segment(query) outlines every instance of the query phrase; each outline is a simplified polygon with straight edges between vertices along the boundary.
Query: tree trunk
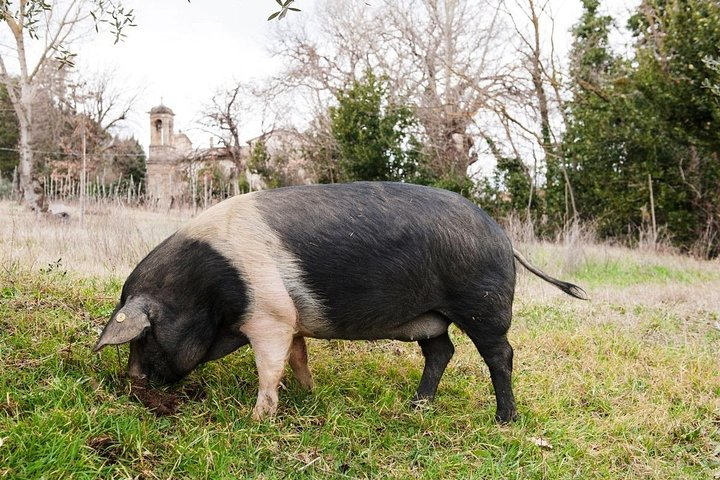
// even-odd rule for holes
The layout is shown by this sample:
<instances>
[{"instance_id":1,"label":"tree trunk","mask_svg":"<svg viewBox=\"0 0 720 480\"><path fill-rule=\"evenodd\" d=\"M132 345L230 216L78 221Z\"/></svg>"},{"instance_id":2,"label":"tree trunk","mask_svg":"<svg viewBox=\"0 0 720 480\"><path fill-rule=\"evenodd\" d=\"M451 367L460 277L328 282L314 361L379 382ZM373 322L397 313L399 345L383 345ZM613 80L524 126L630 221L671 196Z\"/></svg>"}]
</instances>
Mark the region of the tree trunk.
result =
<instances>
[{"instance_id":1,"label":"tree trunk","mask_svg":"<svg viewBox=\"0 0 720 480\"><path fill-rule=\"evenodd\" d=\"M34 211L43 212L47 211L48 207L43 189L37 177L32 148L32 132L31 128L32 118L32 105L34 97L34 91L31 85L20 83L20 102L15 107L19 122L19 193L20 200Z\"/></svg>"},{"instance_id":2,"label":"tree trunk","mask_svg":"<svg viewBox=\"0 0 720 480\"><path fill-rule=\"evenodd\" d=\"M534 34L534 41L531 60L532 64L531 77L538 103L541 130L540 134L541 142L541 146L544 150L546 163L549 171L551 165L561 170L565 184L566 192L569 196L573 220L577 218L577 211L575 203L574 194L570 180L567 174L564 163L558 152L554 143L550 118L548 97L544 87L540 37L540 19L536 11L534 1L532 0L529 3ZM570 210L566 205L566 217L569 217Z\"/></svg>"}]
</instances>

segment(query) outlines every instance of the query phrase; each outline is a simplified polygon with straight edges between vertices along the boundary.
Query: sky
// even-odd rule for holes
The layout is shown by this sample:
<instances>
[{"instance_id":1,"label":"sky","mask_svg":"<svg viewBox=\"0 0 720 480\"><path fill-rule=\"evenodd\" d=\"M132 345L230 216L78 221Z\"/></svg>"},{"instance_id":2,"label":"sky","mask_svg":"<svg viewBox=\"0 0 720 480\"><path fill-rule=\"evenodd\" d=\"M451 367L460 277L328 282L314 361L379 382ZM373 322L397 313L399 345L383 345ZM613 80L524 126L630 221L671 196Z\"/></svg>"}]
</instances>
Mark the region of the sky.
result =
<instances>
[{"instance_id":1,"label":"sky","mask_svg":"<svg viewBox=\"0 0 720 480\"><path fill-rule=\"evenodd\" d=\"M231 85L236 81L266 78L280 67L267 50L278 21L267 22L267 17L279 8L275 0L121 0L126 7L134 9L136 26L128 29L126 39L116 44L110 32L88 33L70 48L79 55L76 62L79 71L85 73L112 71L117 88L122 88L128 95L139 94L133 110L121 133L126 136L133 135L147 148L149 141L149 110L162 102L175 112L175 132L185 132L197 147L209 146L210 134L203 131L197 124L202 108L221 87ZM581 11L580 0L550 0L556 20L556 30L561 39L557 44L569 46L569 30L578 19ZM318 0L297 0L295 4L303 12L292 12L282 21L290 23L307 21ZM629 10L637 0L604 0L608 10L621 13ZM259 125L250 122L243 127L242 139L249 139L261 133Z\"/></svg>"},{"instance_id":2,"label":"sky","mask_svg":"<svg viewBox=\"0 0 720 480\"><path fill-rule=\"evenodd\" d=\"M122 0L126 6L134 9L136 26L127 30L127 37L116 45L110 33L87 36L77 48L78 58L76 63L79 71L90 72L111 70L118 83L129 93L136 91L140 92L133 114L126 124L126 132L133 133L145 147L149 142L149 109L162 103L175 111L175 132L184 131L196 146L208 146L210 135L198 128L196 122L203 105L208 103L216 91L237 81L263 77L272 73L278 67L266 50L276 22L267 22L267 17L279 8L273 0L191 0ZM250 124L244 133L249 138L260 132ZM307 0L299 0L301 8L314 2Z\"/></svg>"}]
</instances>

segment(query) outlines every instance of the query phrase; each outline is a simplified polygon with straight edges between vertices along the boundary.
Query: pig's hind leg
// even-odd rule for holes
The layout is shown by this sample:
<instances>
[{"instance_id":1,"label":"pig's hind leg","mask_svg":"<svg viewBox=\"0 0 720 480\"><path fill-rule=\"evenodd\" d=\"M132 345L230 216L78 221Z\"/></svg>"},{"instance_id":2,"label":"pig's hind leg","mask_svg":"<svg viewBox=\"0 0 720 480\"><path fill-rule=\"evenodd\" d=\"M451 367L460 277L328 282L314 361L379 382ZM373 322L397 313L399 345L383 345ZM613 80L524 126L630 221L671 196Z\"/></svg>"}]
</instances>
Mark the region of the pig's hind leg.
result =
<instances>
[{"instance_id":1,"label":"pig's hind leg","mask_svg":"<svg viewBox=\"0 0 720 480\"><path fill-rule=\"evenodd\" d=\"M511 379L513 366L513 350L505 335L498 338L479 338L472 335L470 337L488 366L490 371L491 379L495 392L497 408L496 413L496 421L503 423L511 422L516 419L517 415L515 401L511 383Z\"/></svg>"},{"instance_id":2,"label":"pig's hind leg","mask_svg":"<svg viewBox=\"0 0 720 480\"><path fill-rule=\"evenodd\" d=\"M512 296L489 293L481 298L458 306L459 308L453 312L448 312L448 316L468 335L489 368L491 379L495 393L497 406L496 415L496 420L503 423L513 421L517 417L516 406L512 386L513 350L506 335L511 323L512 313ZM468 316L467 312L475 312Z\"/></svg>"},{"instance_id":3,"label":"pig's hind leg","mask_svg":"<svg viewBox=\"0 0 720 480\"><path fill-rule=\"evenodd\" d=\"M308 366L308 359L305 338L301 336L298 336L293 339L289 356L289 363L295 377L302 387L308 390L312 390L314 384L312 376Z\"/></svg>"},{"instance_id":4,"label":"pig's hind leg","mask_svg":"<svg viewBox=\"0 0 720 480\"><path fill-rule=\"evenodd\" d=\"M425 363L423 373L417 390L411 402L414 406L420 406L433 400L435 395L441 378L449 362L454 354L454 347L450 339L447 330L443 333L435 338L423 339L418 341L425 359Z\"/></svg>"}]
</instances>

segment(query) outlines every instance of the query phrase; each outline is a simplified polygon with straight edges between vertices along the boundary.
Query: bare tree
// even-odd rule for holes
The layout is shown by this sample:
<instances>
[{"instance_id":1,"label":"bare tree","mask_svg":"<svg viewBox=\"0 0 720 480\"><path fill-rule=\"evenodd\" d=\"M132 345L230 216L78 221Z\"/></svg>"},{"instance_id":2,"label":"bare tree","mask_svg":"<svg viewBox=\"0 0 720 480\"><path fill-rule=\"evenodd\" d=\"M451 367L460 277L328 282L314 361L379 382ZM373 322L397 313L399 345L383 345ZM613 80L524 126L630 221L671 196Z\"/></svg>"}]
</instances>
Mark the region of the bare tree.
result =
<instances>
[{"instance_id":1,"label":"bare tree","mask_svg":"<svg viewBox=\"0 0 720 480\"><path fill-rule=\"evenodd\" d=\"M248 103L247 99L250 91L246 85L238 82L230 88L220 88L203 109L199 122L205 132L215 137L236 165L238 169L245 170L247 166L242 160L240 131L245 115L248 110Z\"/></svg>"},{"instance_id":2,"label":"bare tree","mask_svg":"<svg viewBox=\"0 0 720 480\"><path fill-rule=\"evenodd\" d=\"M377 76L385 76L392 84L391 90L397 102L412 105L422 125L423 139L434 176L462 177L479 155L520 160L531 190L530 203L536 185L542 182L542 166L549 164L559 167L567 198L567 219L576 216L573 190L564 168L560 139L564 126L562 66L557 60L554 43L554 22L549 0L503 0L499 2L460 0L387 0L372 6L351 0L335 0L321 5L320 11L308 19L313 25L294 29L287 25L281 32L274 52L285 61L286 68L275 80L295 95L302 91L314 117L314 128L328 127L323 118L338 93L371 68ZM327 132L313 132L314 139L324 142L316 149L322 153L329 151Z\"/></svg>"},{"instance_id":3,"label":"bare tree","mask_svg":"<svg viewBox=\"0 0 720 480\"><path fill-rule=\"evenodd\" d=\"M306 19L307 23L294 27L287 24L278 30L277 43L270 50L284 61L285 69L275 80L290 89L309 91L316 95L321 92L334 95L364 73L367 68L371 68L377 64L376 54L379 48L372 43L377 42L380 28L377 22L375 10L360 2L352 0L324 1L316 14Z\"/></svg>"},{"instance_id":4,"label":"bare tree","mask_svg":"<svg viewBox=\"0 0 720 480\"><path fill-rule=\"evenodd\" d=\"M128 113L133 108L138 93L128 91L115 80L113 70L89 75L82 75L72 72L67 68L60 69L49 67L35 78L36 94L32 107L34 118L31 129L34 170L39 176L53 173L57 166L62 170L79 174L80 159L85 151L87 171L106 171L113 168L112 163L119 145L124 143L116 135ZM134 159L128 159L122 163L131 165Z\"/></svg>"},{"instance_id":5,"label":"bare tree","mask_svg":"<svg viewBox=\"0 0 720 480\"><path fill-rule=\"evenodd\" d=\"M474 163L476 146L470 131L479 112L490 107L497 97L504 95L504 80L508 68L504 63L505 30L499 7L490 1L450 0L392 0L371 7L353 0L326 2L318 14L309 19L316 22L312 28L282 29L275 52L285 60L286 69L276 80L295 92L304 91L317 108L313 111L322 115L337 93L372 69L377 76L386 77L392 84L391 91L398 102L415 106L417 116L421 123L431 168L437 176L465 176L469 164Z\"/></svg>"},{"instance_id":6,"label":"bare tree","mask_svg":"<svg viewBox=\"0 0 720 480\"><path fill-rule=\"evenodd\" d=\"M130 90L120 86L117 80L117 73L114 69L98 72L81 74L67 87L73 91L67 100L71 103L70 107L73 111L85 113L91 121L98 125L103 131L112 131L118 128L135 106L139 96L139 90Z\"/></svg>"},{"instance_id":7,"label":"bare tree","mask_svg":"<svg viewBox=\"0 0 720 480\"><path fill-rule=\"evenodd\" d=\"M72 153L76 156L85 154L88 171L118 170L116 165L111 165L112 160L116 159L116 154L121 154L130 147L132 152L133 142L122 141L115 133L120 128L137 101L138 91L131 92L118 85L116 73L112 70L92 74L78 75L72 82L68 82L66 90L67 94L64 101L67 105L67 110L72 116L72 122L75 127L69 142ZM120 170L132 170L131 165L138 163L136 157L122 160L123 166Z\"/></svg>"},{"instance_id":8,"label":"bare tree","mask_svg":"<svg viewBox=\"0 0 720 480\"><path fill-rule=\"evenodd\" d=\"M475 161L475 142L470 131L476 117L505 95L504 81L510 69L503 54L507 41L504 22L497 4L487 1L443 0L425 0L421 3L405 0L398 2L388 2L388 14L385 18L384 35L392 49L392 55L382 55L383 69L392 73L392 77L402 79L406 97L417 105L417 114L425 129L427 146L430 151L436 173L464 176L468 166Z\"/></svg>"},{"instance_id":9,"label":"bare tree","mask_svg":"<svg viewBox=\"0 0 720 480\"><path fill-rule=\"evenodd\" d=\"M71 0L49 3L41 0L0 1L0 19L12 37L13 45L0 50L0 81L6 85L10 99L18 118L20 135L19 146L20 153L19 186L24 202L34 209L42 210L46 208L41 188L34 171L32 127L34 119L33 108L38 92L38 79L42 71L47 72L51 64L70 65L74 55L68 49L83 25L108 23L113 30L117 40L121 37L123 26L132 25L133 18L132 11L126 12L120 3L101 0Z\"/></svg>"},{"instance_id":10,"label":"bare tree","mask_svg":"<svg viewBox=\"0 0 720 480\"><path fill-rule=\"evenodd\" d=\"M577 214L573 189L565 167L560 139L567 122L563 106L562 78L563 74L556 58L554 39L554 27L555 21L549 0L513 0L505 3L508 17L512 23L518 43L517 54L523 67L514 83L519 87L506 105L497 112L501 122L506 125L509 141L515 143L510 137L520 135L525 141L529 140L541 149L543 161L549 174L554 169L558 169L562 176L566 198L565 219L570 220L576 218ZM537 181L538 153L530 147L533 154L535 176L529 178L532 188ZM554 181L553 177L546 181Z\"/></svg>"}]
</instances>

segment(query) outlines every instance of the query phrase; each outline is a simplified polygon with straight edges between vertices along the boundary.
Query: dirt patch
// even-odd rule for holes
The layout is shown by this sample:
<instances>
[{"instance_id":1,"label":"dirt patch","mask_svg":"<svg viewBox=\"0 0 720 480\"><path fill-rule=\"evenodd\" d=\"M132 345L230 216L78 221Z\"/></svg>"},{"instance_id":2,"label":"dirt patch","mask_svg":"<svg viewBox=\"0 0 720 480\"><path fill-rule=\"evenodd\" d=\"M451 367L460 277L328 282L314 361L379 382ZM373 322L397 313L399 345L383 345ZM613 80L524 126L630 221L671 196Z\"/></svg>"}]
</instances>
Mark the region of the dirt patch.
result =
<instances>
[{"instance_id":1,"label":"dirt patch","mask_svg":"<svg viewBox=\"0 0 720 480\"><path fill-rule=\"evenodd\" d=\"M151 387L146 380L136 380L132 382L130 387L131 395L152 412L159 416L166 416L175 414L179 410L180 404L180 397L178 394L157 389Z\"/></svg>"},{"instance_id":2,"label":"dirt patch","mask_svg":"<svg viewBox=\"0 0 720 480\"><path fill-rule=\"evenodd\" d=\"M106 459L109 463L113 464L116 463L121 452L121 446L112 437L105 435L89 438L86 445L100 456Z\"/></svg>"},{"instance_id":3,"label":"dirt patch","mask_svg":"<svg viewBox=\"0 0 720 480\"><path fill-rule=\"evenodd\" d=\"M179 410L183 403L190 401L202 401L206 396L206 392L202 385L194 383L185 384L179 389L175 391L167 391L152 387L146 379L132 381L130 385L130 395L151 411L158 416L167 416L176 414Z\"/></svg>"},{"instance_id":4,"label":"dirt patch","mask_svg":"<svg viewBox=\"0 0 720 480\"><path fill-rule=\"evenodd\" d=\"M193 401L197 402L205 399L207 395L205 388L201 384L195 383L190 383L183 386L180 393L181 393L183 397L189 401Z\"/></svg>"}]
</instances>

